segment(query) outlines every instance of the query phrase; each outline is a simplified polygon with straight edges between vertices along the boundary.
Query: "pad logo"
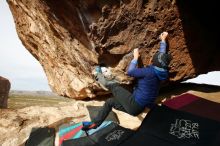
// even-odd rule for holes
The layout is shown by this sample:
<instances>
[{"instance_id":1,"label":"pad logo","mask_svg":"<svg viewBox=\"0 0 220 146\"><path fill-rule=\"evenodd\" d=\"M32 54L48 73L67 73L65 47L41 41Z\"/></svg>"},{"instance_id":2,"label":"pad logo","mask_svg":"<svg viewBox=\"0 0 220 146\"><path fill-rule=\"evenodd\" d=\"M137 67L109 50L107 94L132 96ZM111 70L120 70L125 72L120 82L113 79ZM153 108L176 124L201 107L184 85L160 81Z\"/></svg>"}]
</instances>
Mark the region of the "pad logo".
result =
<instances>
[{"instance_id":1,"label":"pad logo","mask_svg":"<svg viewBox=\"0 0 220 146\"><path fill-rule=\"evenodd\" d=\"M180 119L176 119L175 123L173 124L171 124L170 131L169 133L172 135L173 135L180 139L184 139L188 138L188 139L192 138L199 139L199 125L198 123L194 123L190 120Z\"/></svg>"},{"instance_id":2,"label":"pad logo","mask_svg":"<svg viewBox=\"0 0 220 146\"><path fill-rule=\"evenodd\" d=\"M125 132L122 130L116 130L112 132L105 137L105 138L108 142L116 140L119 140Z\"/></svg>"}]
</instances>

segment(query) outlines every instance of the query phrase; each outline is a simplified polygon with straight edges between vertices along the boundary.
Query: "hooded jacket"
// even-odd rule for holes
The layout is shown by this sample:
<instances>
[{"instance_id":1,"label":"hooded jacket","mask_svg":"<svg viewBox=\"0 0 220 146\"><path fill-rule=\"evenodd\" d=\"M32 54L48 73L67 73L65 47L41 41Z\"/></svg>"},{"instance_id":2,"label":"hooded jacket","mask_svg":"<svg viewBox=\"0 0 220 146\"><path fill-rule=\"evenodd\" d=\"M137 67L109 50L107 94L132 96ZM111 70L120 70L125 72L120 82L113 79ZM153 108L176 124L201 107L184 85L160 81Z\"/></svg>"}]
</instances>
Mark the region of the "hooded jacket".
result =
<instances>
[{"instance_id":1,"label":"hooded jacket","mask_svg":"<svg viewBox=\"0 0 220 146\"><path fill-rule=\"evenodd\" d=\"M133 95L135 99L136 102L142 107L146 107L151 108L154 104L155 100L158 95L159 91L160 81L166 80L168 76L168 72L166 71L161 71L156 69L155 66L152 65L147 67L141 68L134 68L131 66L135 66L137 65L133 62L131 62L129 68L128 72L127 72L129 76L134 77L137 81L133 91Z\"/></svg>"},{"instance_id":2,"label":"hooded jacket","mask_svg":"<svg viewBox=\"0 0 220 146\"><path fill-rule=\"evenodd\" d=\"M152 65L142 68L137 68L137 60L133 59L130 64L128 68L127 74L132 77L136 77L135 78L137 81L133 91L133 95L135 99L135 100L141 107L145 107L152 108L154 105L155 100L158 95L161 81L167 80L168 76L168 72L166 69L160 68L156 66ZM161 42L160 45L160 52L166 52L166 44L165 42Z\"/></svg>"}]
</instances>

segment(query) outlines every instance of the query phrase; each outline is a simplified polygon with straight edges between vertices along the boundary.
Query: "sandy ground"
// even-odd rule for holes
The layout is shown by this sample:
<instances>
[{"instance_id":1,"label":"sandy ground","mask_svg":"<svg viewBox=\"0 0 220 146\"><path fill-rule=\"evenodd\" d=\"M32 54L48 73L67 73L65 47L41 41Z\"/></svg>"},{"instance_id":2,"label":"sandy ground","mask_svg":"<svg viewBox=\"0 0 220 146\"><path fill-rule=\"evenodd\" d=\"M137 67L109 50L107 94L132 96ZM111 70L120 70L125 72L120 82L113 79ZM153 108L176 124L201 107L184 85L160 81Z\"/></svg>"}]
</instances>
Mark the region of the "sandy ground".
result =
<instances>
[{"instance_id":1,"label":"sandy ground","mask_svg":"<svg viewBox=\"0 0 220 146\"><path fill-rule=\"evenodd\" d=\"M197 91L190 91L188 92L198 96L206 99L212 101L220 103L220 92L208 93Z\"/></svg>"}]
</instances>

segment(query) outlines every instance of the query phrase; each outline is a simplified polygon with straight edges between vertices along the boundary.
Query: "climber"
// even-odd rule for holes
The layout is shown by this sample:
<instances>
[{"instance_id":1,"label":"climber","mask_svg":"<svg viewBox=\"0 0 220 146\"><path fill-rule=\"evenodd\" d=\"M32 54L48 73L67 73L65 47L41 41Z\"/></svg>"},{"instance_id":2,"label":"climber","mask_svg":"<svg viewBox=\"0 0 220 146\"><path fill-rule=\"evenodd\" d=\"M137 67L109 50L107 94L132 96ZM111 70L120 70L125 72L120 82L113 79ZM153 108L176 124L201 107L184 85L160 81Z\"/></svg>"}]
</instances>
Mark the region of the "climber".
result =
<instances>
[{"instance_id":1,"label":"climber","mask_svg":"<svg viewBox=\"0 0 220 146\"><path fill-rule=\"evenodd\" d=\"M113 98L108 98L101 110L93 121L83 124L82 130L88 131L86 130L97 128L105 119L108 115L112 109L112 107L116 109L127 113L133 116L136 116L142 112L146 107L150 109L155 105L155 100L158 94L160 82L168 79L168 67L170 60L170 56L166 52L166 45L167 47L166 40L168 33L163 31L159 37L161 41L159 51L153 56L152 60L152 64L146 67L140 68L136 67L138 62L139 54L139 50L134 48L133 55L133 60L131 61L127 71L128 76L134 77L137 81L137 84L134 89L132 93L122 87L116 82L112 80L107 80L101 70L100 67L96 68L95 73L96 78L98 82L112 92Z\"/></svg>"}]
</instances>

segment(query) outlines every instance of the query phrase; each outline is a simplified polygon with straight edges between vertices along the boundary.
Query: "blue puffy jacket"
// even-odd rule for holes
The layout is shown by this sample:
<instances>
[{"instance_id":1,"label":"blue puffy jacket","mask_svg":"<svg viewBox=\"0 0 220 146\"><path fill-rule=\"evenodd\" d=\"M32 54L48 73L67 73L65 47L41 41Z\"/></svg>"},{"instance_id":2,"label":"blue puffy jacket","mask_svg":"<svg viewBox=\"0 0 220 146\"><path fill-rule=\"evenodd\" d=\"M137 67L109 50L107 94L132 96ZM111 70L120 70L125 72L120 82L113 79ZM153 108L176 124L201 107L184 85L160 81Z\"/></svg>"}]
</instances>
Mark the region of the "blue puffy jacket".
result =
<instances>
[{"instance_id":1,"label":"blue puffy jacket","mask_svg":"<svg viewBox=\"0 0 220 146\"><path fill-rule=\"evenodd\" d=\"M135 97L135 101L142 107L147 107L151 108L154 104L156 97L158 96L160 81L166 80L168 77L168 71L164 69L151 65L143 68L137 68L137 60L133 59L130 64L128 68L127 74L132 77L134 77L137 79L137 83L134 88L133 95ZM160 52L166 53L166 44L165 42L161 42L160 45Z\"/></svg>"}]
</instances>

